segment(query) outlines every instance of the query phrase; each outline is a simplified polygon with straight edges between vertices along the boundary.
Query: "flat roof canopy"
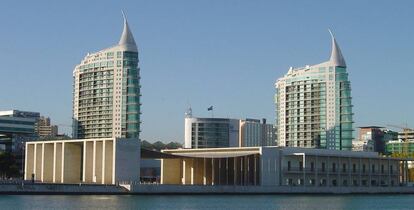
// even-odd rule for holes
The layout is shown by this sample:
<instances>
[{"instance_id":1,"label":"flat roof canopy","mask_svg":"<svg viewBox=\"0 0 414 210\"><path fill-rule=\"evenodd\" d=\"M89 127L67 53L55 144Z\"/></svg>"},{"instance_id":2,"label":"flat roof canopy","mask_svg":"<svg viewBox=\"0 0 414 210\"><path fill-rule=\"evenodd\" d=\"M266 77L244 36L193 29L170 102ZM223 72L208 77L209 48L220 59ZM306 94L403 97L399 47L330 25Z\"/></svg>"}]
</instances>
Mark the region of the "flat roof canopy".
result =
<instances>
[{"instance_id":1,"label":"flat roof canopy","mask_svg":"<svg viewBox=\"0 0 414 210\"><path fill-rule=\"evenodd\" d=\"M178 150L169 150L163 151L168 154L184 157L199 158L223 158L238 157L252 155L256 154L260 154L260 150L258 149L233 149L227 148L229 149L206 149Z\"/></svg>"}]
</instances>

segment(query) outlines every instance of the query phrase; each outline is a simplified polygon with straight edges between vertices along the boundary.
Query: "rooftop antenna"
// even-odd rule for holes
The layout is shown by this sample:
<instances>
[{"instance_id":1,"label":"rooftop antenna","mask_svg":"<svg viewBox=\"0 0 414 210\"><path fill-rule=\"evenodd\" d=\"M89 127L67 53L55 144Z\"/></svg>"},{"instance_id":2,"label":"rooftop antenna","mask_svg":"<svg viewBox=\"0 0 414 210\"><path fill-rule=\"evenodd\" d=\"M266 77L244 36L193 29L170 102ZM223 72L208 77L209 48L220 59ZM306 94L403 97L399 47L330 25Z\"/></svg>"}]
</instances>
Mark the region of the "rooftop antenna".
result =
<instances>
[{"instance_id":1,"label":"rooftop antenna","mask_svg":"<svg viewBox=\"0 0 414 210\"><path fill-rule=\"evenodd\" d=\"M192 111L191 104L185 113L185 117L188 118L192 118Z\"/></svg>"}]
</instances>

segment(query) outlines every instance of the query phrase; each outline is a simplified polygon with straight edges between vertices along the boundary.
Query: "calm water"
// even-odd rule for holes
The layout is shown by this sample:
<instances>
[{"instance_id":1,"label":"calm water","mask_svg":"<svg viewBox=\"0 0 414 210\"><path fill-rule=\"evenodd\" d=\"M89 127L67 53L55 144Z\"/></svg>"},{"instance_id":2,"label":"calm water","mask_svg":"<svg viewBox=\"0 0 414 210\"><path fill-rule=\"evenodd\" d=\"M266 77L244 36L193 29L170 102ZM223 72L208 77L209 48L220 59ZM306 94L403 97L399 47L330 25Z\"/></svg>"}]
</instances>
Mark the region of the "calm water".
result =
<instances>
[{"instance_id":1,"label":"calm water","mask_svg":"<svg viewBox=\"0 0 414 210\"><path fill-rule=\"evenodd\" d=\"M61 210L74 209L109 209L113 210L128 209L232 209L254 209L258 210L265 209L290 210L340 210L344 209L355 210L363 209L372 210L388 210L392 209L403 210L410 210L414 209L414 195L313 195L222 195L214 196L210 195L182 196L138 196L132 195L96 196L54 195L0 195L0 210L17 209L57 209Z\"/></svg>"}]
</instances>

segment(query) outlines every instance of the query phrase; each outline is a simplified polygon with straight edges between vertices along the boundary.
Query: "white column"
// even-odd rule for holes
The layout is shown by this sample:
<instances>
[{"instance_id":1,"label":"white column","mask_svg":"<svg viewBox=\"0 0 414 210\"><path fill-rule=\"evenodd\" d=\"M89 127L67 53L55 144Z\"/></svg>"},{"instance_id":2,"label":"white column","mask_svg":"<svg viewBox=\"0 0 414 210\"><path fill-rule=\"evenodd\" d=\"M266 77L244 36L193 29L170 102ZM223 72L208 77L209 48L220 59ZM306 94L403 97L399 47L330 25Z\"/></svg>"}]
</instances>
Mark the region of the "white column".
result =
<instances>
[{"instance_id":1,"label":"white column","mask_svg":"<svg viewBox=\"0 0 414 210\"><path fill-rule=\"evenodd\" d=\"M96 142L94 139L93 144L93 153L92 158L93 156L92 171L92 182L95 183L96 183Z\"/></svg>"},{"instance_id":2,"label":"white column","mask_svg":"<svg viewBox=\"0 0 414 210\"><path fill-rule=\"evenodd\" d=\"M82 169L82 181L85 182L86 180L86 155L87 145L87 141L83 141L83 159L82 157L83 161L82 159L83 164Z\"/></svg>"},{"instance_id":3,"label":"white column","mask_svg":"<svg viewBox=\"0 0 414 210\"><path fill-rule=\"evenodd\" d=\"M33 166L33 170L31 175L34 174L34 178L35 180L38 175L36 174L37 160L37 149L38 143L34 143L34 151L33 164L34 162Z\"/></svg>"},{"instance_id":4,"label":"white column","mask_svg":"<svg viewBox=\"0 0 414 210\"><path fill-rule=\"evenodd\" d=\"M42 145L42 149L41 162L41 182L45 181L44 180L44 157L45 148L44 143L40 144Z\"/></svg>"},{"instance_id":5,"label":"white column","mask_svg":"<svg viewBox=\"0 0 414 210\"><path fill-rule=\"evenodd\" d=\"M55 183L56 181L56 142L54 142L53 145L54 149L53 147L53 169L52 182Z\"/></svg>"},{"instance_id":6,"label":"white column","mask_svg":"<svg viewBox=\"0 0 414 210\"><path fill-rule=\"evenodd\" d=\"M116 176L115 178L116 165L115 160L116 162L116 138L113 138L113 155L112 159L113 157L112 166L112 184L115 184Z\"/></svg>"},{"instance_id":7,"label":"white column","mask_svg":"<svg viewBox=\"0 0 414 210\"><path fill-rule=\"evenodd\" d=\"M61 183L64 183L64 174L65 160L64 161L65 153L65 144L66 143L62 142L62 153L61 151L62 156L61 159L62 157L61 161L62 159L61 170Z\"/></svg>"},{"instance_id":8,"label":"white column","mask_svg":"<svg viewBox=\"0 0 414 210\"><path fill-rule=\"evenodd\" d=\"M102 180L101 184L104 184L105 182L105 163L106 155L105 150L106 152L106 145L105 147L106 140L103 140L102 145L102 151L103 149L102 154Z\"/></svg>"}]
</instances>

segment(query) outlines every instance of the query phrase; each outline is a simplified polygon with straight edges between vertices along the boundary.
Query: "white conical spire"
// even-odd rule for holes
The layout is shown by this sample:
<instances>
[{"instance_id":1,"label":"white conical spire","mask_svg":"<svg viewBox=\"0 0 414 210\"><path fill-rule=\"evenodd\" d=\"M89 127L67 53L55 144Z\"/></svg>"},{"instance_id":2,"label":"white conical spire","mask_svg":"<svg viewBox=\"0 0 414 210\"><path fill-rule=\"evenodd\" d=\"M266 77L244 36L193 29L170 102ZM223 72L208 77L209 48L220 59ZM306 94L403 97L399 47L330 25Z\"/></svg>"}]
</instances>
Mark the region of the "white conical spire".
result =
<instances>
[{"instance_id":1,"label":"white conical spire","mask_svg":"<svg viewBox=\"0 0 414 210\"><path fill-rule=\"evenodd\" d=\"M332 49L331 53L330 62L335 66L346 67L346 64L345 59L344 59L338 44L337 43L335 37L334 37L332 32L328 28L330 35L331 33L332 43Z\"/></svg>"},{"instance_id":2,"label":"white conical spire","mask_svg":"<svg viewBox=\"0 0 414 210\"><path fill-rule=\"evenodd\" d=\"M124 21L124 25L122 34L119 42L118 45L124 47L126 51L137 51L137 47L132 33L129 27L128 22L125 15L123 11L122 12Z\"/></svg>"}]
</instances>

